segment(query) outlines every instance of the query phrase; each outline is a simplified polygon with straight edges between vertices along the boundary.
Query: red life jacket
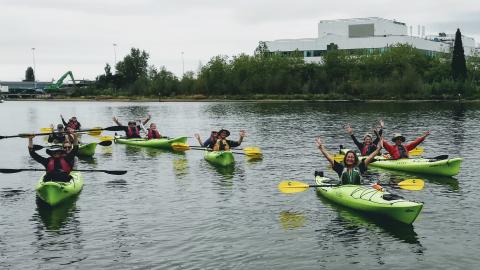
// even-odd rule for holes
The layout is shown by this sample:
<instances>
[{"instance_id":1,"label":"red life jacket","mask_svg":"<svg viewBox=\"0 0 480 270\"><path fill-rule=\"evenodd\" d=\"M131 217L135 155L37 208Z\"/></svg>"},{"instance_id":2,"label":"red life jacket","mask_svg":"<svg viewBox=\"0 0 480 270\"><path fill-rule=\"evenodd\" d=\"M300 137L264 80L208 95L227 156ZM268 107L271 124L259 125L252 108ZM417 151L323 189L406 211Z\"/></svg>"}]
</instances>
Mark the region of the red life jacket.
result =
<instances>
[{"instance_id":1,"label":"red life jacket","mask_svg":"<svg viewBox=\"0 0 480 270\"><path fill-rule=\"evenodd\" d=\"M69 127L75 130L77 130L79 127L79 123L77 122L73 123L75 122L69 121L69 124L68 122L67 127Z\"/></svg>"},{"instance_id":2,"label":"red life jacket","mask_svg":"<svg viewBox=\"0 0 480 270\"><path fill-rule=\"evenodd\" d=\"M71 172L72 170L72 166L71 168L70 164L63 158L58 159L60 160L61 169L67 173L67 174ZM47 166L47 172L51 172L55 171L55 159L50 157Z\"/></svg>"},{"instance_id":3,"label":"red life jacket","mask_svg":"<svg viewBox=\"0 0 480 270\"><path fill-rule=\"evenodd\" d=\"M135 126L134 131L132 128L128 127L127 133L127 137L130 138L135 137L133 136L137 137L140 137L139 129L136 127Z\"/></svg>"},{"instance_id":4,"label":"red life jacket","mask_svg":"<svg viewBox=\"0 0 480 270\"><path fill-rule=\"evenodd\" d=\"M149 140L150 139L156 139L160 138L160 132L159 134L158 130L154 130L150 129L149 128L147 136Z\"/></svg>"}]
</instances>

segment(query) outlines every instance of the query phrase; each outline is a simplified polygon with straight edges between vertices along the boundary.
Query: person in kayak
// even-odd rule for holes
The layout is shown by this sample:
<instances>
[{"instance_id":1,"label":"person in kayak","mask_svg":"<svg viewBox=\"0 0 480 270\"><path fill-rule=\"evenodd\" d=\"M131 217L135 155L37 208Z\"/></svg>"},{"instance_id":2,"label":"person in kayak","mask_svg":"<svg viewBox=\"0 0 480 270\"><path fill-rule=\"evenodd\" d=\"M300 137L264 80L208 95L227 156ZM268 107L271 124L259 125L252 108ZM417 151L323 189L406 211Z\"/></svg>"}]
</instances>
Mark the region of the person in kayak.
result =
<instances>
[{"instance_id":1,"label":"person in kayak","mask_svg":"<svg viewBox=\"0 0 480 270\"><path fill-rule=\"evenodd\" d=\"M120 123L116 117L113 117L113 121L119 126L123 127L124 130L126 134L126 138L128 139L133 138L141 138L140 134L141 126L141 125L145 125L151 118L151 117L150 113L148 116L143 122L139 120L140 124L136 125L138 124L134 121L130 121L128 122L128 126L125 126Z\"/></svg>"},{"instance_id":2,"label":"person in kayak","mask_svg":"<svg viewBox=\"0 0 480 270\"><path fill-rule=\"evenodd\" d=\"M158 139L162 138L161 134L159 132L155 123L151 123L149 128L148 128L146 132L147 134L147 138L148 140L153 139Z\"/></svg>"},{"instance_id":3,"label":"person in kayak","mask_svg":"<svg viewBox=\"0 0 480 270\"><path fill-rule=\"evenodd\" d=\"M63 115L59 115L61 116L61 119L65 127L70 127L74 129L74 130L78 130L82 127L81 126L80 122L78 122L76 117L74 116L69 119L68 123L65 121Z\"/></svg>"},{"instance_id":4,"label":"person in kayak","mask_svg":"<svg viewBox=\"0 0 480 270\"><path fill-rule=\"evenodd\" d=\"M218 132L216 131L212 131L209 138L202 143L202 141L199 134L197 133L194 134L195 138L196 138L200 145L200 146L205 147L211 149L213 149L217 139Z\"/></svg>"},{"instance_id":5,"label":"person in kayak","mask_svg":"<svg viewBox=\"0 0 480 270\"><path fill-rule=\"evenodd\" d=\"M385 149L389 152L390 158L394 160L402 158L409 158L409 154L408 153L418 145L424 141L426 137L430 134L430 131L425 131L424 134L413 141L405 145L401 144L406 141L405 137L401 135L403 134L398 133L394 133L392 140L395 144L393 145L389 144L385 140L383 144Z\"/></svg>"},{"instance_id":6,"label":"person in kayak","mask_svg":"<svg viewBox=\"0 0 480 270\"><path fill-rule=\"evenodd\" d=\"M236 147L240 146L242 142L244 137L246 136L246 132L244 130L240 130L240 134L239 135L240 137L238 141L227 140L226 138L230 135L230 131L223 129L222 130L218 131L217 138L217 139L213 148L213 151L227 151L234 147Z\"/></svg>"},{"instance_id":7,"label":"person in kayak","mask_svg":"<svg viewBox=\"0 0 480 270\"><path fill-rule=\"evenodd\" d=\"M359 158L353 150L348 151L345 155L343 161L343 165L334 160L332 156L328 152L325 147L320 137L317 137L315 140L317 147L320 151L330 163L333 169L338 175L341 181L341 185L350 184L358 185L362 184L361 179L361 175L364 174L368 166L374 158L380 151L383 145L383 138L381 138L377 146L375 151L371 153L368 157L359 162Z\"/></svg>"},{"instance_id":8,"label":"person in kayak","mask_svg":"<svg viewBox=\"0 0 480 270\"><path fill-rule=\"evenodd\" d=\"M70 181L71 177L69 174L73 169L75 160L75 156L78 152L78 143L77 136L78 135L74 134L74 138L73 149L68 141L61 145L56 145L46 150L47 154L51 157L46 158L39 155L33 148L33 141L34 135L29 135L29 142L28 147L30 156L36 161L44 166L46 170L46 173L43 179L46 182L50 181L61 182L66 182Z\"/></svg>"},{"instance_id":9,"label":"person in kayak","mask_svg":"<svg viewBox=\"0 0 480 270\"><path fill-rule=\"evenodd\" d=\"M48 142L51 143L63 143L65 140L64 126L62 124L58 124L57 127L56 131L54 131L48 137ZM53 124L49 125L52 129L53 130Z\"/></svg>"},{"instance_id":10,"label":"person in kayak","mask_svg":"<svg viewBox=\"0 0 480 270\"><path fill-rule=\"evenodd\" d=\"M384 124L383 120L380 120L380 128L379 130L375 129L373 130L376 136L376 139L372 141L372 135L368 133L364 135L363 139L363 143L360 143L355 136L354 136L352 127L348 124L347 123L346 130L347 132L351 137L353 141L357 147L359 149L362 156L366 156L369 155L375 151L377 147L376 146L378 143L383 133L383 130Z\"/></svg>"}]
</instances>

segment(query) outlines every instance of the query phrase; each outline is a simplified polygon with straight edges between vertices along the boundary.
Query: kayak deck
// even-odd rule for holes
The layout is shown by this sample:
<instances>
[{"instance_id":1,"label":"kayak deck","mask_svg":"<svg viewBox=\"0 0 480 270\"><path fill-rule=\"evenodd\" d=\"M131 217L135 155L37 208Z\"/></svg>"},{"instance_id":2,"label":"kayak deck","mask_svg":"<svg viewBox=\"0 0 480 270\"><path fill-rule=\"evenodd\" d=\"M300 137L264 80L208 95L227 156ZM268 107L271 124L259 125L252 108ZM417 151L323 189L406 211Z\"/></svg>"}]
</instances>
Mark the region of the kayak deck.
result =
<instances>
[{"instance_id":1,"label":"kayak deck","mask_svg":"<svg viewBox=\"0 0 480 270\"><path fill-rule=\"evenodd\" d=\"M123 144L136 146L156 148L160 149L173 150L172 148L172 144L175 143L179 143L186 144L187 140L187 137L168 138L152 139L149 140L144 138L133 138L129 139L120 137L116 137L115 142L119 144Z\"/></svg>"},{"instance_id":2,"label":"kayak deck","mask_svg":"<svg viewBox=\"0 0 480 270\"><path fill-rule=\"evenodd\" d=\"M224 167L233 165L234 163L234 157L232 152L230 151L205 151L204 156L205 160L206 160L212 164L220 166L224 166Z\"/></svg>"},{"instance_id":3,"label":"kayak deck","mask_svg":"<svg viewBox=\"0 0 480 270\"><path fill-rule=\"evenodd\" d=\"M384 216L397 221L407 224L413 223L422 209L423 203L416 202L405 200L399 196L391 194L387 192L377 190L368 186L358 185L331 185L333 186L321 187L317 187L317 193L331 201L349 208L371 214ZM324 177L316 176L315 181L317 185L323 185L328 184L331 179Z\"/></svg>"},{"instance_id":4,"label":"kayak deck","mask_svg":"<svg viewBox=\"0 0 480 270\"><path fill-rule=\"evenodd\" d=\"M45 182L43 180L44 175L40 179L35 188L37 194L40 199L46 203L51 206L57 205L66 199L75 195L79 194L83 187L84 182L82 175L78 172L71 172L72 179L68 182L51 182L53 181Z\"/></svg>"}]
</instances>

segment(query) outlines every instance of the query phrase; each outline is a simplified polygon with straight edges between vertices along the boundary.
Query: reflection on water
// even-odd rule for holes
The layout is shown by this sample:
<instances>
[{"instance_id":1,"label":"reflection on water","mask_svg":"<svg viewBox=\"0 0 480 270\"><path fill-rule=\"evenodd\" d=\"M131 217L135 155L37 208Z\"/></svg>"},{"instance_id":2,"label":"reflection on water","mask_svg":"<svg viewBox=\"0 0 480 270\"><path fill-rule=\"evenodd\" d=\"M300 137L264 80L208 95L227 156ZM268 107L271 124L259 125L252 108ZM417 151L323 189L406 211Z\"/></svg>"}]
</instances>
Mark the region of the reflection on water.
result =
<instances>
[{"instance_id":1,"label":"reflection on water","mask_svg":"<svg viewBox=\"0 0 480 270\"><path fill-rule=\"evenodd\" d=\"M304 227L306 219L302 213L289 211L281 211L280 214L279 220L281 225L284 230L289 230Z\"/></svg>"},{"instance_id":2,"label":"reflection on water","mask_svg":"<svg viewBox=\"0 0 480 270\"><path fill-rule=\"evenodd\" d=\"M37 209L37 214L42 222L45 229L52 231L58 231L66 224L68 219L71 219L75 211L76 202L79 196L75 196L64 201L60 204L54 207L50 206L37 197L36 199Z\"/></svg>"},{"instance_id":3,"label":"reflection on water","mask_svg":"<svg viewBox=\"0 0 480 270\"><path fill-rule=\"evenodd\" d=\"M188 160L187 160L184 155L182 158L174 158L173 161L173 166L175 174L175 175L177 178L181 178L187 175L189 171Z\"/></svg>"},{"instance_id":4,"label":"reflection on water","mask_svg":"<svg viewBox=\"0 0 480 270\"><path fill-rule=\"evenodd\" d=\"M351 242L357 240L361 241L360 236L365 235L365 229L370 231L366 234L377 234L382 233L393 237L406 243L413 244L417 244L421 247L418 237L414 230L413 226L397 222L384 217L371 215L335 204L322 197L321 195L317 194L320 201L324 204L329 206L338 214L337 218L331 220L333 227L338 228L338 236L341 241ZM421 252L422 248L417 251ZM378 238L382 238L380 234Z\"/></svg>"}]
</instances>

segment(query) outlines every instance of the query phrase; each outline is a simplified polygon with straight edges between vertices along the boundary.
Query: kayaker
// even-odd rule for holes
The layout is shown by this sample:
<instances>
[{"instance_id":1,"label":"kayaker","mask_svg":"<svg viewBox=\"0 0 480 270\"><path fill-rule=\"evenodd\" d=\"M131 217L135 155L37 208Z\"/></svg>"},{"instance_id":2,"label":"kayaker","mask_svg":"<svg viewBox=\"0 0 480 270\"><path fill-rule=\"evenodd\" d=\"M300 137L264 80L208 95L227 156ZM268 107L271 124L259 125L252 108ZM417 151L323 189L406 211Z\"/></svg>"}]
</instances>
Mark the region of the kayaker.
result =
<instances>
[{"instance_id":1,"label":"kayaker","mask_svg":"<svg viewBox=\"0 0 480 270\"><path fill-rule=\"evenodd\" d=\"M408 153L418 145L424 141L426 137L430 134L430 131L425 131L423 135L414 140L414 141L405 145L401 144L404 143L406 139L405 138L401 133L394 133L392 140L395 144L393 145L389 144L385 140L383 144L385 149L389 152L391 160L392 159L409 158L409 154Z\"/></svg>"},{"instance_id":2,"label":"kayaker","mask_svg":"<svg viewBox=\"0 0 480 270\"><path fill-rule=\"evenodd\" d=\"M213 148L214 151L227 151L231 148L240 146L242 142L244 137L246 136L246 132L244 130L240 130L240 134L239 135L240 137L238 141L227 140L226 138L230 135L230 131L223 129L222 129L218 131L217 138L217 139Z\"/></svg>"},{"instance_id":3,"label":"kayaker","mask_svg":"<svg viewBox=\"0 0 480 270\"><path fill-rule=\"evenodd\" d=\"M373 130L376 136L376 140L373 140L372 135L368 133L363 136L363 143L360 143L355 136L354 136L352 127L348 124L347 123L346 130L347 132L351 137L353 141L357 147L359 149L362 156L366 156L371 154L372 153L376 150L376 146L378 143L383 133L383 130L384 124L383 120L380 120L380 128L378 132L376 128Z\"/></svg>"},{"instance_id":4,"label":"kayaker","mask_svg":"<svg viewBox=\"0 0 480 270\"><path fill-rule=\"evenodd\" d=\"M65 121L63 115L60 115L62 121L65 126L66 127L70 127L74 129L74 130L78 130L82 127L81 126L80 122L78 122L76 117L74 116L69 119L68 123Z\"/></svg>"},{"instance_id":5,"label":"kayaker","mask_svg":"<svg viewBox=\"0 0 480 270\"><path fill-rule=\"evenodd\" d=\"M157 127L155 123L151 123L149 128L147 130L147 138L148 140L153 139L160 139L162 137L158 130L157 131Z\"/></svg>"},{"instance_id":6,"label":"kayaker","mask_svg":"<svg viewBox=\"0 0 480 270\"><path fill-rule=\"evenodd\" d=\"M342 185L347 184L353 184L358 185L362 184L361 181L361 176L367 169L368 165L379 152L382 147L383 143L382 137L377 145L376 150L367 157L360 162L356 153L352 150L348 151L345 155L343 161L343 165L334 160L332 156L328 152L323 144L322 140L318 136L315 140L317 146L320 151L330 163L333 169L338 175L341 181Z\"/></svg>"},{"instance_id":7,"label":"kayaker","mask_svg":"<svg viewBox=\"0 0 480 270\"><path fill-rule=\"evenodd\" d=\"M150 113L147 118L142 122L139 120L142 123L137 125L138 124L134 121L130 121L128 122L128 126L125 126L120 123L116 117L113 117L113 121L119 126L123 127L126 134L126 138L141 138L140 134L141 126L141 125L145 125L151 118L151 117Z\"/></svg>"},{"instance_id":8,"label":"kayaker","mask_svg":"<svg viewBox=\"0 0 480 270\"><path fill-rule=\"evenodd\" d=\"M44 166L46 170L46 174L43 179L43 181L67 182L70 181L71 177L69 174L72 170L74 166L75 159L74 158L78 151L78 143L77 136L78 135L74 134L73 148L69 151L71 147L70 143L66 142L62 145L56 145L46 150L47 154L51 156L47 158L41 156L33 150L33 141L34 135L29 136L29 142L28 147L30 156L36 161Z\"/></svg>"},{"instance_id":9,"label":"kayaker","mask_svg":"<svg viewBox=\"0 0 480 270\"><path fill-rule=\"evenodd\" d=\"M62 124L58 124L57 127L56 131L53 131L53 124L49 125L52 129L53 133L49 135L48 140L49 143L63 143L65 140L64 126Z\"/></svg>"},{"instance_id":10,"label":"kayaker","mask_svg":"<svg viewBox=\"0 0 480 270\"><path fill-rule=\"evenodd\" d=\"M213 149L217 139L218 132L216 131L212 131L209 138L202 143L202 141L199 134L197 133L194 134L195 137L201 146L204 147L211 149Z\"/></svg>"}]
</instances>

